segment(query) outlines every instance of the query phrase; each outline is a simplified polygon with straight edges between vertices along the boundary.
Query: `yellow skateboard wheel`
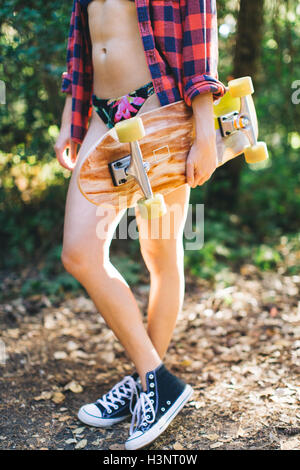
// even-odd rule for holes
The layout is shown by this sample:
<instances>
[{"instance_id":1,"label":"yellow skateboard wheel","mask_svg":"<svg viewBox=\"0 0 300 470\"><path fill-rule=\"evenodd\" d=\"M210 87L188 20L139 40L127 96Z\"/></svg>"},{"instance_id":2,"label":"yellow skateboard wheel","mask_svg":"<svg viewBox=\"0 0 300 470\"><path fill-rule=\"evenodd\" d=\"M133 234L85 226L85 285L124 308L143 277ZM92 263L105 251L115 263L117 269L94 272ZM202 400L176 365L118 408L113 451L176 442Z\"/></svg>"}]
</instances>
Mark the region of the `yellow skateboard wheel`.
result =
<instances>
[{"instance_id":1,"label":"yellow skateboard wheel","mask_svg":"<svg viewBox=\"0 0 300 470\"><path fill-rule=\"evenodd\" d=\"M251 77L243 77L241 78L235 79L228 82L229 91L230 95L234 98L243 97L248 95L252 95L254 93L254 89L253 84Z\"/></svg>"},{"instance_id":2,"label":"yellow skateboard wheel","mask_svg":"<svg viewBox=\"0 0 300 470\"><path fill-rule=\"evenodd\" d=\"M257 144L251 147L246 147L244 151L245 157L246 162L250 164L251 163L256 163L268 159L268 150L265 142L257 142Z\"/></svg>"},{"instance_id":3,"label":"yellow skateboard wheel","mask_svg":"<svg viewBox=\"0 0 300 470\"><path fill-rule=\"evenodd\" d=\"M163 196L161 194L157 194L152 197L153 198L146 199L144 198L139 200L137 203L141 217L144 219L153 219L158 218L162 216L166 213L166 207Z\"/></svg>"},{"instance_id":4,"label":"yellow skateboard wheel","mask_svg":"<svg viewBox=\"0 0 300 470\"><path fill-rule=\"evenodd\" d=\"M235 111L240 112L241 104L241 102L239 98L234 98L227 92L219 101L215 103L213 109L214 113L214 117L217 118L226 115Z\"/></svg>"},{"instance_id":5,"label":"yellow skateboard wheel","mask_svg":"<svg viewBox=\"0 0 300 470\"><path fill-rule=\"evenodd\" d=\"M145 131L142 119L139 117L134 117L129 119L122 121L116 124L115 127L119 141L122 143L137 141L145 136Z\"/></svg>"}]
</instances>

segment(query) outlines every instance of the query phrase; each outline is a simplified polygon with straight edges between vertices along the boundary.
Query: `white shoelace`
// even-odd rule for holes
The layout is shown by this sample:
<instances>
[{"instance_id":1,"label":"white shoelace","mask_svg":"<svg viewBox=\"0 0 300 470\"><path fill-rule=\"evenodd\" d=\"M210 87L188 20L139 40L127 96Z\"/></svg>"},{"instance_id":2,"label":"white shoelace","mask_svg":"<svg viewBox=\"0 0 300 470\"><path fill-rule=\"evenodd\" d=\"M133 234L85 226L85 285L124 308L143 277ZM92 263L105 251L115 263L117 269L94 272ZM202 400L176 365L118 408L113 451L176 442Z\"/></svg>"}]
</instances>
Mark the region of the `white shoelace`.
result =
<instances>
[{"instance_id":1,"label":"white shoelace","mask_svg":"<svg viewBox=\"0 0 300 470\"><path fill-rule=\"evenodd\" d=\"M101 404L110 414L111 408L118 409L117 403L125 404L123 398L131 398L130 405L130 410L133 414L132 405L134 396L138 397L137 385L134 379L130 376L126 376L125 378L114 386L110 392L109 392L101 398L96 401Z\"/></svg>"},{"instance_id":2,"label":"white shoelace","mask_svg":"<svg viewBox=\"0 0 300 470\"><path fill-rule=\"evenodd\" d=\"M149 396L144 392L142 392L135 406L133 413L130 429L130 435L141 426L150 424L154 422L155 418L155 413L153 405Z\"/></svg>"}]
</instances>

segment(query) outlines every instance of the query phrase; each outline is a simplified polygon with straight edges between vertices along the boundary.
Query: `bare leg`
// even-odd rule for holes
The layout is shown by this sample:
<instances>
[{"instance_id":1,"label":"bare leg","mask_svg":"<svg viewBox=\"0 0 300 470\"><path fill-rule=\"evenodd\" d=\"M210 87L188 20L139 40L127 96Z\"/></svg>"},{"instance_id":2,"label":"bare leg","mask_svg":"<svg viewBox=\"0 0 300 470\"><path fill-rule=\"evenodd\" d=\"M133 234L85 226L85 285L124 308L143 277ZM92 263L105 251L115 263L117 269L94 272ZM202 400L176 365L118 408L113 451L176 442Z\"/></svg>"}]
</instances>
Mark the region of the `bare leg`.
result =
<instances>
[{"instance_id":1,"label":"bare leg","mask_svg":"<svg viewBox=\"0 0 300 470\"><path fill-rule=\"evenodd\" d=\"M190 192L190 188L186 185L166 195L165 200L168 210L167 214L157 221L157 231L152 229L152 237L149 222L140 218L137 211L137 220L139 228L141 252L150 273L151 279L148 312L148 333L155 348L162 359L166 352L170 342L178 314L181 310L184 296L184 269L183 258L184 254L182 241L183 231L187 213Z\"/></svg>"},{"instance_id":2,"label":"bare leg","mask_svg":"<svg viewBox=\"0 0 300 470\"><path fill-rule=\"evenodd\" d=\"M114 231L121 217L121 213L116 214L114 210L108 210L101 216L96 214L96 207L84 199L77 186L77 177L79 164L88 149L107 129L97 116L93 116L87 135L80 150L75 168L71 179L67 197L62 260L65 267L85 288L92 299L108 325L113 331L124 347L127 353L134 363L139 374L144 388L146 388L145 379L146 372L155 368L160 364L161 360L150 339L143 324L142 317L133 295L126 282L121 275L112 265L109 260L109 248ZM97 224L102 224L105 218L106 227L105 236L96 235Z\"/></svg>"}]
</instances>

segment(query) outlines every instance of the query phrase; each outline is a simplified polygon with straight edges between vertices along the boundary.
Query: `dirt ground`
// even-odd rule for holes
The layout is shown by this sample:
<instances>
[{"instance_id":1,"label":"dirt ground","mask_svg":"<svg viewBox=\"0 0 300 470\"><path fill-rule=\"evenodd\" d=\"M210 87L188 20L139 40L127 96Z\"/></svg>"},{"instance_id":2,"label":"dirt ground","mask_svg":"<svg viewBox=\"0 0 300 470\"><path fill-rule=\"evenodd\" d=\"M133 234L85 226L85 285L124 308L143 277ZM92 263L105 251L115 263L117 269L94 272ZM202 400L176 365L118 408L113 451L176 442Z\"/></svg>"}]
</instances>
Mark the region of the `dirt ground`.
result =
<instances>
[{"instance_id":1,"label":"dirt ground","mask_svg":"<svg viewBox=\"0 0 300 470\"><path fill-rule=\"evenodd\" d=\"M300 327L299 276L286 276L274 273L260 273L254 266L246 265L239 274L232 274L226 285L221 282L213 286L203 281L187 283L184 309L179 319L165 363L171 370L194 387L194 396L163 434L149 449L169 450L236 449L300 449L299 373L300 369ZM129 421L105 430L85 426L76 419L77 410L82 404L96 400L125 375L133 371L123 349L95 309L91 301L83 295L67 298L62 302L52 302L41 294L26 299L19 297L0 305L1 338L0 347L0 449L123 449L130 425ZM148 289L147 285L140 285L133 290L142 309L146 312Z\"/></svg>"}]
</instances>

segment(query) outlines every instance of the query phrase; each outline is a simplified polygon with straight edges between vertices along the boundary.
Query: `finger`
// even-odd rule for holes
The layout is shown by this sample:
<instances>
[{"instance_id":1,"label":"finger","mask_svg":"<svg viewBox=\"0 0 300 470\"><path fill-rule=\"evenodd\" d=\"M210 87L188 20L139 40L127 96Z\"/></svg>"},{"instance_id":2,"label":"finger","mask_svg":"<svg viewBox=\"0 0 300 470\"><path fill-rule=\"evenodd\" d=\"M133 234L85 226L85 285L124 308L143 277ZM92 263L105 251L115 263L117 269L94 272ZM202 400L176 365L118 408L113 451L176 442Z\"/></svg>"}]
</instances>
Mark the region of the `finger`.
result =
<instances>
[{"instance_id":1,"label":"finger","mask_svg":"<svg viewBox=\"0 0 300 470\"><path fill-rule=\"evenodd\" d=\"M199 175L196 179L196 181L197 185L201 186L207 181L208 177L208 175L206 174L204 175L203 174Z\"/></svg>"},{"instance_id":2,"label":"finger","mask_svg":"<svg viewBox=\"0 0 300 470\"><path fill-rule=\"evenodd\" d=\"M69 170L72 170L72 166L70 166L70 159L68 158L67 151L68 146L64 146L66 147L60 147L55 149L57 159L61 166Z\"/></svg>"},{"instance_id":3,"label":"finger","mask_svg":"<svg viewBox=\"0 0 300 470\"><path fill-rule=\"evenodd\" d=\"M204 178L205 175L201 171L197 166L195 169L194 184L195 186L193 187L197 187Z\"/></svg>"},{"instance_id":4,"label":"finger","mask_svg":"<svg viewBox=\"0 0 300 470\"><path fill-rule=\"evenodd\" d=\"M73 171L75 165L72 161L70 156L71 152L70 150L70 146L68 145L65 149L62 155L62 159L64 164L64 167L71 171Z\"/></svg>"},{"instance_id":5,"label":"finger","mask_svg":"<svg viewBox=\"0 0 300 470\"><path fill-rule=\"evenodd\" d=\"M192 162L187 162L186 167L186 174L187 182L193 189L194 181L194 166Z\"/></svg>"},{"instance_id":6,"label":"finger","mask_svg":"<svg viewBox=\"0 0 300 470\"><path fill-rule=\"evenodd\" d=\"M205 181L208 181L211 177L213 173L212 171L211 173L207 174L207 180Z\"/></svg>"},{"instance_id":7,"label":"finger","mask_svg":"<svg viewBox=\"0 0 300 470\"><path fill-rule=\"evenodd\" d=\"M74 170L73 169L73 167L70 163L70 160L67 158L66 157L64 152L63 154L58 160L61 165L62 166L66 169L70 171Z\"/></svg>"},{"instance_id":8,"label":"finger","mask_svg":"<svg viewBox=\"0 0 300 470\"><path fill-rule=\"evenodd\" d=\"M77 145L78 145L75 141L71 140L70 147L70 151L69 155L72 163L75 164L77 156Z\"/></svg>"}]
</instances>

